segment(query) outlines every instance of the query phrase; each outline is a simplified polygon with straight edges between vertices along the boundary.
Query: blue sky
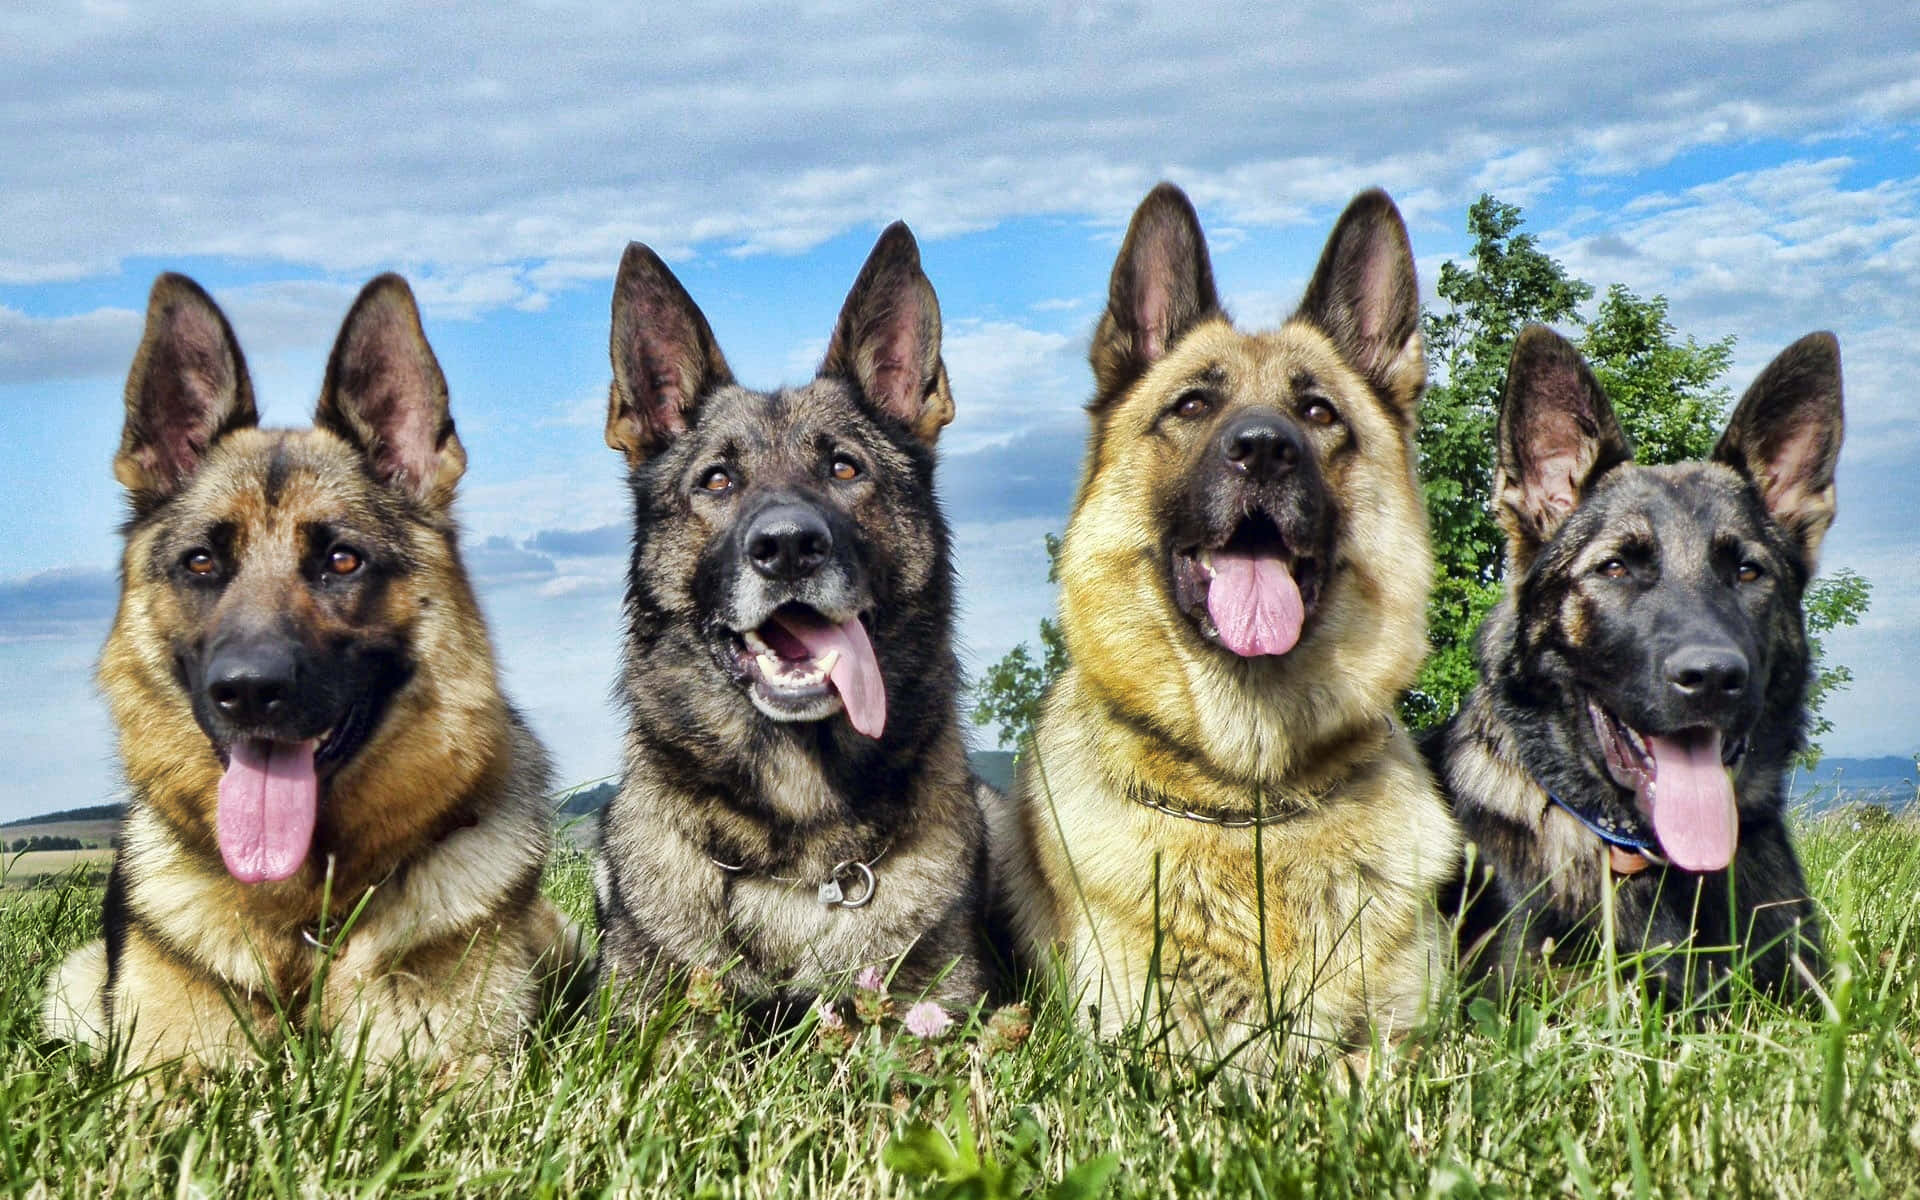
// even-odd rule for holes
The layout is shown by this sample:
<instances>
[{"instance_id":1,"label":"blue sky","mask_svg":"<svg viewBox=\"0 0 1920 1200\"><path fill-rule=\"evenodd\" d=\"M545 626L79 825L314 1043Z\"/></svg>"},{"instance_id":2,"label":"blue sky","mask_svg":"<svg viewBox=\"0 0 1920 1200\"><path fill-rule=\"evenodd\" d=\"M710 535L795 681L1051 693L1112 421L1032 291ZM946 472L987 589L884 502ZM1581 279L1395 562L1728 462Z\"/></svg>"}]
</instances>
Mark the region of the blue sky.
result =
<instances>
[{"instance_id":1,"label":"blue sky","mask_svg":"<svg viewBox=\"0 0 1920 1200\"><path fill-rule=\"evenodd\" d=\"M270 423L305 423L338 320L366 277L399 269L415 283L471 461L459 511L508 685L575 781L611 771L619 732L611 705L625 513L618 458L601 444L610 278L630 237L660 249L702 306L742 380L764 387L810 374L852 275L885 222L909 220L942 303L958 417L942 438L941 486L960 547L963 657L976 670L1025 637L1051 606L1040 539L1063 524L1084 436L1085 344L1127 214L1160 177L1188 187L1208 228L1222 290L1242 323L1273 324L1290 311L1335 214L1357 189L1384 184L1408 216L1424 287L1465 248L1464 209L1483 189L1525 207L1529 228L1580 278L1666 294L1683 334L1737 337L1734 390L1799 333L1830 327L1842 336L1849 422L1837 520L1823 564L1863 572L1876 589L1867 621L1830 639L1857 682L1831 704L1833 753L1920 751L1920 415L1911 398L1920 345L1920 10L1908 3L1506 5L1275 10L1249 4L805 5L777 17L729 5L499 4L465 11L395 2L362 17L338 5L282 5L243 14L203 5L35 4L0 13L0 470L7 558L0 573L0 820L112 796L112 739L89 674L112 611L121 498L107 468L121 422L120 391L153 274L183 269L209 287L234 321Z\"/></svg>"}]
</instances>

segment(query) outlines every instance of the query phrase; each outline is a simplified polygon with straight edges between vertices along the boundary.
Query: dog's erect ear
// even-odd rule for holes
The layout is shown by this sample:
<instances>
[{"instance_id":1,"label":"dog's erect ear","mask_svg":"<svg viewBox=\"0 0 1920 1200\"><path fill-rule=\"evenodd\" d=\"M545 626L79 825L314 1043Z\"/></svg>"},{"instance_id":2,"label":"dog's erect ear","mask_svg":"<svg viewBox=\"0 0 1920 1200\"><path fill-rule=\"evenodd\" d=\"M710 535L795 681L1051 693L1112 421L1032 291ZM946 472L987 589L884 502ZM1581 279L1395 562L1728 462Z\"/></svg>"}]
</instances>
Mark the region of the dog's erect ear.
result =
<instances>
[{"instance_id":1,"label":"dog's erect ear","mask_svg":"<svg viewBox=\"0 0 1920 1200\"><path fill-rule=\"evenodd\" d=\"M455 486L465 469L466 457L450 415L446 380L426 339L411 289L401 276L389 273L373 279L360 292L343 323L330 356L313 423L354 444L383 483L436 508L450 506Z\"/></svg>"},{"instance_id":2,"label":"dog's erect ear","mask_svg":"<svg viewBox=\"0 0 1920 1200\"><path fill-rule=\"evenodd\" d=\"M1355 197L1337 221L1297 313L1325 332L1340 350L1387 399L1404 419L1410 421L1425 387L1426 373L1414 260L1405 224L1387 193L1374 188Z\"/></svg>"},{"instance_id":3,"label":"dog's erect ear","mask_svg":"<svg viewBox=\"0 0 1920 1200\"><path fill-rule=\"evenodd\" d=\"M852 286L842 308L819 373L854 380L870 404L902 421L919 441L931 444L954 415L954 404L941 353L941 314L933 287L922 270L916 241L904 222L896 222L883 231Z\"/></svg>"},{"instance_id":4,"label":"dog's erect ear","mask_svg":"<svg viewBox=\"0 0 1920 1200\"><path fill-rule=\"evenodd\" d=\"M1207 245L1195 210L1182 189L1163 181L1146 196L1133 216L1110 278L1109 304L1094 333L1089 355L1097 389L1091 408L1098 412L1128 387L1200 320L1221 314Z\"/></svg>"},{"instance_id":5,"label":"dog's erect ear","mask_svg":"<svg viewBox=\"0 0 1920 1200\"><path fill-rule=\"evenodd\" d=\"M1712 457L1734 468L1755 484L1769 513L1798 547L1810 573L1814 568L1820 544L1836 513L1835 472L1843 438L1842 378L1838 340L1830 331L1806 335L1782 352L1763 370L1736 407Z\"/></svg>"},{"instance_id":6,"label":"dog's erect ear","mask_svg":"<svg viewBox=\"0 0 1920 1200\"><path fill-rule=\"evenodd\" d=\"M605 437L608 446L623 453L630 466L637 466L667 446L696 419L698 404L708 391L732 382L732 375L706 318L665 263L648 246L632 241L623 254L612 297L610 345L612 372Z\"/></svg>"},{"instance_id":7,"label":"dog's erect ear","mask_svg":"<svg viewBox=\"0 0 1920 1200\"><path fill-rule=\"evenodd\" d=\"M198 467L206 452L219 438L236 429L257 425L258 415L244 358L224 314L198 285L185 276L169 273L158 276L151 290L144 331L125 388L125 422L114 464L114 476L128 489L137 513L146 511L174 495Z\"/></svg>"},{"instance_id":8,"label":"dog's erect ear","mask_svg":"<svg viewBox=\"0 0 1920 1200\"><path fill-rule=\"evenodd\" d=\"M1587 488L1605 472L1631 458L1632 451L1602 388L1574 345L1548 328L1536 325L1524 328L1514 345L1498 425L1498 458L1495 485L1496 513L1508 536L1511 569L1521 572L1579 503Z\"/></svg>"}]
</instances>

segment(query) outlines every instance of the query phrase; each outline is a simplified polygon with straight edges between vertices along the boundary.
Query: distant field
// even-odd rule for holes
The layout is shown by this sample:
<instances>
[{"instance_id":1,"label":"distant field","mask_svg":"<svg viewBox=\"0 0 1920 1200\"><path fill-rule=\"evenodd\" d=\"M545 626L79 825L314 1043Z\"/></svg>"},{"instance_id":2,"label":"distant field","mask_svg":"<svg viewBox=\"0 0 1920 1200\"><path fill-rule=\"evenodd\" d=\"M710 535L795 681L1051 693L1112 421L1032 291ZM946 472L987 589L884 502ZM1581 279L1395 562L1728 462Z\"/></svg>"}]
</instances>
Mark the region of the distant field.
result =
<instances>
[{"instance_id":1,"label":"distant field","mask_svg":"<svg viewBox=\"0 0 1920 1200\"><path fill-rule=\"evenodd\" d=\"M19 839L37 836L71 837L93 846L106 847L117 831L118 819L92 819L88 820L65 820L14 824L0 831L0 846L8 845Z\"/></svg>"},{"instance_id":2,"label":"distant field","mask_svg":"<svg viewBox=\"0 0 1920 1200\"><path fill-rule=\"evenodd\" d=\"M96 866L103 872L111 862L112 851L103 847L97 849L33 851L0 856L0 887L12 889L31 885L43 877L64 875L83 865Z\"/></svg>"}]
</instances>

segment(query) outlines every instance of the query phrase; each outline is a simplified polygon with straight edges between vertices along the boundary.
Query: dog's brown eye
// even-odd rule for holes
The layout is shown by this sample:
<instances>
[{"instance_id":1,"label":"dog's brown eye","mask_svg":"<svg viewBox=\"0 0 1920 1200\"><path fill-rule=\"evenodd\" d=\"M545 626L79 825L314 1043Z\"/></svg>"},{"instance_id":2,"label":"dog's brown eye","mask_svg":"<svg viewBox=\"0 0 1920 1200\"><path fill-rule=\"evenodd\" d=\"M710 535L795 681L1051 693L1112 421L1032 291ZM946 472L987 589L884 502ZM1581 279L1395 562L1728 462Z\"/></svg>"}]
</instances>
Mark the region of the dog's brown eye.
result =
<instances>
[{"instance_id":1,"label":"dog's brown eye","mask_svg":"<svg viewBox=\"0 0 1920 1200\"><path fill-rule=\"evenodd\" d=\"M1194 419L1205 415L1210 412L1213 406L1211 398L1201 391L1184 394L1176 403L1173 410L1176 415L1184 419Z\"/></svg>"},{"instance_id":2,"label":"dog's brown eye","mask_svg":"<svg viewBox=\"0 0 1920 1200\"><path fill-rule=\"evenodd\" d=\"M702 489L711 493L718 493L727 491L733 486L733 480L729 472L724 467L714 467L703 476L700 483Z\"/></svg>"},{"instance_id":3,"label":"dog's brown eye","mask_svg":"<svg viewBox=\"0 0 1920 1200\"><path fill-rule=\"evenodd\" d=\"M1629 569L1623 560L1616 558L1611 558L1601 563L1598 568L1598 573L1609 579L1620 579L1627 576Z\"/></svg>"},{"instance_id":4,"label":"dog's brown eye","mask_svg":"<svg viewBox=\"0 0 1920 1200\"><path fill-rule=\"evenodd\" d=\"M845 482L858 478L862 473L858 465L844 457L836 456L833 460L831 466L831 472L834 479Z\"/></svg>"},{"instance_id":5,"label":"dog's brown eye","mask_svg":"<svg viewBox=\"0 0 1920 1200\"><path fill-rule=\"evenodd\" d=\"M207 576L213 574L218 566L211 552L201 549L195 549L185 555L182 562L188 572L197 576Z\"/></svg>"},{"instance_id":6,"label":"dog's brown eye","mask_svg":"<svg viewBox=\"0 0 1920 1200\"><path fill-rule=\"evenodd\" d=\"M1323 401L1315 400L1309 402L1303 410L1303 418L1313 425L1320 427L1329 427L1337 420L1337 415L1331 406Z\"/></svg>"},{"instance_id":7,"label":"dog's brown eye","mask_svg":"<svg viewBox=\"0 0 1920 1200\"><path fill-rule=\"evenodd\" d=\"M326 565L329 572L337 576L351 575L362 567L364 561L362 555L351 547L337 546L330 551Z\"/></svg>"},{"instance_id":8,"label":"dog's brown eye","mask_svg":"<svg viewBox=\"0 0 1920 1200\"><path fill-rule=\"evenodd\" d=\"M1737 580L1742 583L1752 583L1758 581L1764 573L1759 565L1751 561L1741 562L1737 572Z\"/></svg>"}]
</instances>

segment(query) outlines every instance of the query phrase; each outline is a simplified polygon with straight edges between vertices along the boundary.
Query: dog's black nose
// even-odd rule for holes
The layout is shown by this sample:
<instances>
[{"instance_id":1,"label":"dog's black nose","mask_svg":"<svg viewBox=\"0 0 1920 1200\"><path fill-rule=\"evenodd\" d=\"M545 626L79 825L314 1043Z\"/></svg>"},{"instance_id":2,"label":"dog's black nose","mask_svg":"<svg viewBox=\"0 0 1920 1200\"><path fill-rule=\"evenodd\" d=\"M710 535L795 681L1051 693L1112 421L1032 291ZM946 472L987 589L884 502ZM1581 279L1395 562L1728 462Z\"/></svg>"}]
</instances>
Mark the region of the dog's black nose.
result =
<instances>
[{"instance_id":1,"label":"dog's black nose","mask_svg":"<svg viewBox=\"0 0 1920 1200\"><path fill-rule=\"evenodd\" d=\"M221 718L238 726L255 726L284 721L291 713L295 692L298 661L292 644L283 639L252 639L221 645L212 652L207 665L205 686L209 700Z\"/></svg>"},{"instance_id":2,"label":"dog's black nose","mask_svg":"<svg viewBox=\"0 0 1920 1200\"><path fill-rule=\"evenodd\" d=\"M1228 422L1219 435L1219 449L1230 466L1243 470L1256 479L1274 479L1293 470L1305 450L1298 430L1278 413L1267 410L1255 410L1241 415Z\"/></svg>"},{"instance_id":3,"label":"dog's black nose","mask_svg":"<svg viewBox=\"0 0 1920 1200\"><path fill-rule=\"evenodd\" d=\"M745 550L756 571L770 579L794 582L811 574L826 561L833 549L832 534L824 518L809 506L796 504L780 504L769 507L753 518L747 530Z\"/></svg>"},{"instance_id":4,"label":"dog's black nose","mask_svg":"<svg viewBox=\"0 0 1920 1200\"><path fill-rule=\"evenodd\" d=\"M1682 697L1690 702L1715 703L1736 699L1745 691L1750 676L1747 657L1735 647L1723 645L1695 644L1680 647L1667 657L1664 673L1670 686Z\"/></svg>"}]
</instances>

